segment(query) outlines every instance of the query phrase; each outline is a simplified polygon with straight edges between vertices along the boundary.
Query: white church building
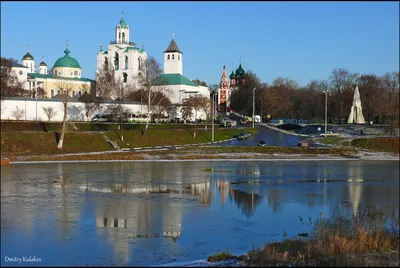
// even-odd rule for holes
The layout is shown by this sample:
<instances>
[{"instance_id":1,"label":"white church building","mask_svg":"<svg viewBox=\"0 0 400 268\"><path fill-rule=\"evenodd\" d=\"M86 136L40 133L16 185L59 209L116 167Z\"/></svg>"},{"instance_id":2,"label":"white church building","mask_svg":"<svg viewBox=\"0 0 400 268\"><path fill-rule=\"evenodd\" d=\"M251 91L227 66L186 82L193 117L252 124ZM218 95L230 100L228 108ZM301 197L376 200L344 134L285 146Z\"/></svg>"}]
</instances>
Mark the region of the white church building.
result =
<instances>
[{"instance_id":1,"label":"white church building","mask_svg":"<svg viewBox=\"0 0 400 268\"><path fill-rule=\"evenodd\" d=\"M115 80L120 80L137 88L138 86L136 77L142 73L143 69L143 63L147 58L147 54L144 50L144 45L140 48L136 46L136 43L130 41L130 31L129 26L125 21L122 11L122 17L115 30L115 41L111 41L106 51L103 50L101 45L97 55L97 73L105 67L113 69L115 73Z\"/></svg>"},{"instance_id":2,"label":"white church building","mask_svg":"<svg viewBox=\"0 0 400 268\"><path fill-rule=\"evenodd\" d=\"M114 70L116 80L120 79L125 83L132 85L133 88L138 88L139 85L137 77L144 74L144 68L143 64L147 58L147 54L143 46L139 49L135 43L130 41L130 31L129 26L125 21L122 12L122 17L115 30L115 41L111 41L106 52L101 47L97 54L97 73L106 66ZM189 79L183 76L183 55L175 41L173 36L168 48L163 52L164 56L164 64L163 73L160 78L165 84L161 86L167 89L167 95L174 106L173 113L175 117L179 117L179 107L184 99L198 94L209 97L209 91L208 87L199 85L193 82Z\"/></svg>"}]
</instances>

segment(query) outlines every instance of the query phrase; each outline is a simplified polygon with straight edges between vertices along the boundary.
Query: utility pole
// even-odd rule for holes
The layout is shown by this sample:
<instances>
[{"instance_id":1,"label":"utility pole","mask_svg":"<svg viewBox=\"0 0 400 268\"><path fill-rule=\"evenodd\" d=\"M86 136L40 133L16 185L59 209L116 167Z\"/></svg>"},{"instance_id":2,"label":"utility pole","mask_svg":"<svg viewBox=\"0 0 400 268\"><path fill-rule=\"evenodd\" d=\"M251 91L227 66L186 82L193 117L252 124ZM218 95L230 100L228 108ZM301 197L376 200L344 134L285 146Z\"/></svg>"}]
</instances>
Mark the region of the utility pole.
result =
<instances>
[{"instance_id":1,"label":"utility pole","mask_svg":"<svg viewBox=\"0 0 400 268\"><path fill-rule=\"evenodd\" d=\"M255 123L255 92L256 88L254 88L253 91L253 108L252 123L252 128L256 127L255 126L254 121Z\"/></svg>"},{"instance_id":2,"label":"utility pole","mask_svg":"<svg viewBox=\"0 0 400 268\"><path fill-rule=\"evenodd\" d=\"M328 91L326 91L328 90L324 91L325 95L325 139L327 136L327 101Z\"/></svg>"},{"instance_id":3,"label":"utility pole","mask_svg":"<svg viewBox=\"0 0 400 268\"><path fill-rule=\"evenodd\" d=\"M214 128L215 112L215 104L214 100L216 95L215 92L212 97L212 110L213 108L212 113L212 142L214 142Z\"/></svg>"}]
</instances>

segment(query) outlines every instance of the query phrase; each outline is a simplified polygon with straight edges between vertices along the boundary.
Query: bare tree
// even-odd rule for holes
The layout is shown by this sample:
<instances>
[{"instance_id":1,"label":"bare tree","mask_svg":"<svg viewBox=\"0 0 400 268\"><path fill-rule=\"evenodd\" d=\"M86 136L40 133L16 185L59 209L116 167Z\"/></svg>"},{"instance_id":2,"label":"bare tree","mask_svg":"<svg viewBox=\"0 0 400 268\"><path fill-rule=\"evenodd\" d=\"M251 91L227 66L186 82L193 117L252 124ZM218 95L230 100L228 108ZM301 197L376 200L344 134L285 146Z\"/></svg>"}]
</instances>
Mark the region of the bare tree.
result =
<instances>
[{"instance_id":1,"label":"bare tree","mask_svg":"<svg viewBox=\"0 0 400 268\"><path fill-rule=\"evenodd\" d=\"M116 87L116 82L114 70L112 67L107 64L102 69L96 73L96 89L97 95L104 99L109 99L112 97Z\"/></svg>"},{"instance_id":2,"label":"bare tree","mask_svg":"<svg viewBox=\"0 0 400 268\"><path fill-rule=\"evenodd\" d=\"M183 100L183 103L181 109L182 114L184 114L189 117L193 114L192 110L194 110L195 116L195 125L194 138L196 137L197 127L197 115L200 110L205 110L207 115L208 110L209 112L210 104L209 100L207 97L200 95L196 95L194 96L190 96L190 97Z\"/></svg>"},{"instance_id":3,"label":"bare tree","mask_svg":"<svg viewBox=\"0 0 400 268\"><path fill-rule=\"evenodd\" d=\"M399 101L400 79L400 72L393 72L387 73L381 77L382 88L384 89L384 94L385 102L384 113L383 113L391 127L398 127L400 118L399 113L400 108Z\"/></svg>"},{"instance_id":4,"label":"bare tree","mask_svg":"<svg viewBox=\"0 0 400 268\"><path fill-rule=\"evenodd\" d=\"M62 150L64 138L66 130L67 120L68 108L68 104L71 100L70 93L71 93L73 88L73 84L70 82L58 82L57 87L60 91L60 96L63 106L64 113L62 126L60 138L58 142L57 148Z\"/></svg>"},{"instance_id":5,"label":"bare tree","mask_svg":"<svg viewBox=\"0 0 400 268\"><path fill-rule=\"evenodd\" d=\"M24 89L22 83L18 81L17 74L12 70L12 66L17 62L17 60L10 58L11 59L1 58L0 65L0 92L1 97L25 97L29 96L29 91Z\"/></svg>"},{"instance_id":6,"label":"bare tree","mask_svg":"<svg viewBox=\"0 0 400 268\"><path fill-rule=\"evenodd\" d=\"M352 87L354 84L354 82L358 75L357 74L353 74L346 70L341 68L337 69L333 69L330 78L331 87L336 93L338 109L339 122L341 125L345 111L346 93L350 91L351 93L352 91ZM350 103L351 101L351 96L350 98ZM348 94L346 95L350 95L352 94Z\"/></svg>"},{"instance_id":7,"label":"bare tree","mask_svg":"<svg viewBox=\"0 0 400 268\"><path fill-rule=\"evenodd\" d=\"M20 107L16 107L16 109L12 111L11 110L11 115L18 121L20 119L25 115L25 110L23 109L18 108Z\"/></svg>"},{"instance_id":8,"label":"bare tree","mask_svg":"<svg viewBox=\"0 0 400 268\"><path fill-rule=\"evenodd\" d=\"M44 111L48 118L48 121L50 121L52 117L56 116L57 114L57 112L53 107L49 106L47 107L42 107L43 111Z\"/></svg>"},{"instance_id":9,"label":"bare tree","mask_svg":"<svg viewBox=\"0 0 400 268\"><path fill-rule=\"evenodd\" d=\"M94 111L99 108L99 102L96 98L96 97L90 94L85 93L79 97L79 100L84 103L85 113L86 118L87 116L87 120L89 120L89 117L93 112Z\"/></svg>"},{"instance_id":10,"label":"bare tree","mask_svg":"<svg viewBox=\"0 0 400 268\"><path fill-rule=\"evenodd\" d=\"M207 130L207 123L209 116L212 111L212 104L211 100L207 97L200 95L198 97L199 108L206 114L205 130Z\"/></svg>"},{"instance_id":11,"label":"bare tree","mask_svg":"<svg viewBox=\"0 0 400 268\"><path fill-rule=\"evenodd\" d=\"M161 76L162 72L160 65L155 58L151 57L146 59L144 63L144 73L139 73L137 78L140 86L140 90L142 91L143 100L145 100L147 104L147 120L143 134L144 135L148 129L149 123L151 119L151 114L152 108L157 100L158 93L162 93L169 96L171 90L168 88L166 79Z\"/></svg>"}]
</instances>

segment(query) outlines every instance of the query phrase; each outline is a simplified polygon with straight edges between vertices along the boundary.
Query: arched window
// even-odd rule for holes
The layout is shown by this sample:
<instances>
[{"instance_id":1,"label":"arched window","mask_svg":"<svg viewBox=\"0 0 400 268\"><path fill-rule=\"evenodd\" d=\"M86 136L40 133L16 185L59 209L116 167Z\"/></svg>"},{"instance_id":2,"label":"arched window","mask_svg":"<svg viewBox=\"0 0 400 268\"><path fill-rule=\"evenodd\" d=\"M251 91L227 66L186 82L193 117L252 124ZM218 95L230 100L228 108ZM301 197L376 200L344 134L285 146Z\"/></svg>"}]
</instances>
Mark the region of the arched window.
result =
<instances>
[{"instance_id":1,"label":"arched window","mask_svg":"<svg viewBox=\"0 0 400 268\"><path fill-rule=\"evenodd\" d=\"M60 95L61 91L59 90L58 89L57 94Z\"/></svg>"},{"instance_id":2,"label":"arched window","mask_svg":"<svg viewBox=\"0 0 400 268\"><path fill-rule=\"evenodd\" d=\"M87 94L87 91L85 90L84 94Z\"/></svg>"},{"instance_id":3,"label":"arched window","mask_svg":"<svg viewBox=\"0 0 400 268\"><path fill-rule=\"evenodd\" d=\"M141 63L141 59L139 56L138 61L138 70L141 70L141 66L142 68Z\"/></svg>"},{"instance_id":4,"label":"arched window","mask_svg":"<svg viewBox=\"0 0 400 268\"><path fill-rule=\"evenodd\" d=\"M119 33L118 44L121 40L121 33Z\"/></svg>"},{"instance_id":5,"label":"arched window","mask_svg":"<svg viewBox=\"0 0 400 268\"><path fill-rule=\"evenodd\" d=\"M51 98L54 97L54 89L51 89Z\"/></svg>"},{"instance_id":6,"label":"arched window","mask_svg":"<svg viewBox=\"0 0 400 268\"><path fill-rule=\"evenodd\" d=\"M123 82L126 83L127 83L127 77L128 77L127 73L123 73Z\"/></svg>"},{"instance_id":7,"label":"arched window","mask_svg":"<svg viewBox=\"0 0 400 268\"><path fill-rule=\"evenodd\" d=\"M119 56L117 52L115 54L114 62L115 66L115 70L118 70L119 68Z\"/></svg>"},{"instance_id":8,"label":"arched window","mask_svg":"<svg viewBox=\"0 0 400 268\"><path fill-rule=\"evenodd\" d=\"M178 55L178 60L180 60L180 55Z\"/></svg>"},{"instance_id":9,"label":"arched window","mask_svg":"<svg viewBox=\"0 0 400 268\"><path fill-rule=\"evenodd\" d=\"M125 68L127 71L128 67L128 56L125 56Z\"/></svg>"},{"instance_id":10,"label":"arched window","mask_svg":"<svg viewBox=\"0 0 400 268\"><path fill-rule=\"evenodd\" d=\"M78 71L74 71L74 75L78 75Z\"/></svg>"},{"instance_id":11,"label":"arched window","mask_svg":"<svg viewBox=\"0 0 400 268\"><path fill-rule=\"evenodd\" d=\"M80 97L82 94L82 92L80 91L78 93Z\"/></svg>"},{"instance_id":12,"label":"arched window","mask_svg":"<svg viewBox=\"0 0 400 268\"><path fill-rule=\"evenodd\" d=\"M174 60L174 55L172 55L172 60Z\"/></svg>"},{"instance_id":13,"label":"arched window","mask_svg":"<svg viewBox=\"0 0 400 268\"><path fill-rule=\"evenodd\" d=\"M108 58L105 58L104 66L105 70L108 70Z\"/></svg>"},{"instance_id":14,"label":"arched window","mask_svg":"<svg viewBox=\"0 0 400 268\"><path fill-rule=\"evenodd\" d=\"M125 43L125 33L122 33L122 42Z\"/></svg>"},{"instance_id":15,"label":"arched window","mask_svg":"<svg viewBox=\"0 0 400 268\"><path fill-rule=\"evenodd\" d=\"M167 60L170 60L170 55L168 53Z\"/></svg>"}]
</instances>

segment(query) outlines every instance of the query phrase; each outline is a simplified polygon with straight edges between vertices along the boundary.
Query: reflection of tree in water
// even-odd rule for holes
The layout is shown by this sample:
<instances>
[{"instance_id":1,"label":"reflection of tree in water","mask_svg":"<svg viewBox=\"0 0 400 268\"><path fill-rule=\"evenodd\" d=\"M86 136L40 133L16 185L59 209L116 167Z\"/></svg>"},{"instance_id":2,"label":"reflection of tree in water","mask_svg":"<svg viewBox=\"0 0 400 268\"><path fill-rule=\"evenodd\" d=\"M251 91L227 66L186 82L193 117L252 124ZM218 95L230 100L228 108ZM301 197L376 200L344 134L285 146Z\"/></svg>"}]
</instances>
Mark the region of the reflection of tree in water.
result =
<instances>
[{"instance_id":1,"label":"reflection of tree in water","mask_svg":"<svg viewBox=\"0 0 400 268\"><path fill-rule=\"evenodd\" d=\"M257 205L261 204L263 197L256 194L249 193L231 188L229 190L229 197L231 201L234 200L238 207L241 212L248 218L249 218L254 215L254 212Z\"/></svg>"},{"instance_id":2,"label":"reflection of tree in water","mask_svg":"<svg viewBox=\"0 0 400 268\"><path fill-rule=\"evenodd\" d=\"M273 189L269 189L268 192L268 206L271 207L272 207L274 213L282 212L283 208L282 203L279 201L283 199L282 198L281 190Z\"/></svg>"}]
</instances>

